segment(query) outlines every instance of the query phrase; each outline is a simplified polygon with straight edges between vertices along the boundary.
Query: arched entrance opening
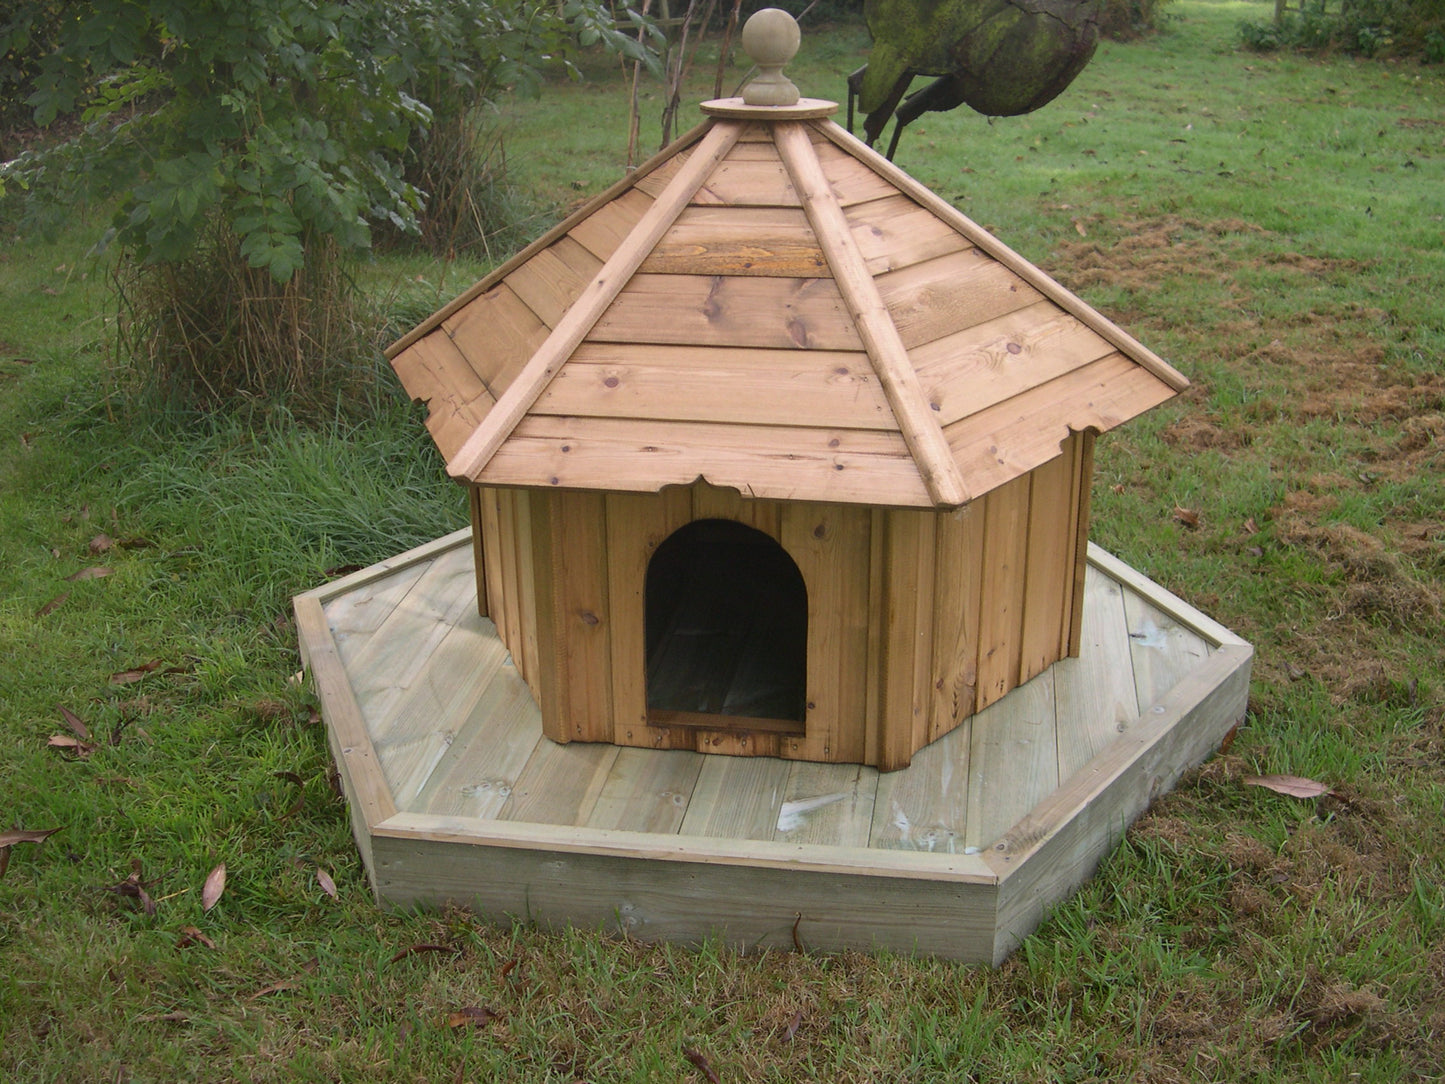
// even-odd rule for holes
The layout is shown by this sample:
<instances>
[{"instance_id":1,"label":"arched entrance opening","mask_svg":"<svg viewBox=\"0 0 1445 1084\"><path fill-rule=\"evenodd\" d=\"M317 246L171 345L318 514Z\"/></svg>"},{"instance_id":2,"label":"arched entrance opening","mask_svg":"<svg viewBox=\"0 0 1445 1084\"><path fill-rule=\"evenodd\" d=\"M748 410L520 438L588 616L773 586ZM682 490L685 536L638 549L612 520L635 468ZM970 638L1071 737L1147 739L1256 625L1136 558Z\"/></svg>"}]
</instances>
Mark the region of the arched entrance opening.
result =
<instances>
[{"instance_id":1,"label":"arched entrance opening","mask_svg":"<svg viewBox=\"0 0 1445 1084\"><path fill-rule=\"evenodd\" d=\"M659 546L649 562L645 585L648 720L655 725L693 725L718 729L758 729L803 734L806 709L807 589L800 570L780 544L763 532L732 520L704 519L680 527Z\"/></svg>"}]
</instances>

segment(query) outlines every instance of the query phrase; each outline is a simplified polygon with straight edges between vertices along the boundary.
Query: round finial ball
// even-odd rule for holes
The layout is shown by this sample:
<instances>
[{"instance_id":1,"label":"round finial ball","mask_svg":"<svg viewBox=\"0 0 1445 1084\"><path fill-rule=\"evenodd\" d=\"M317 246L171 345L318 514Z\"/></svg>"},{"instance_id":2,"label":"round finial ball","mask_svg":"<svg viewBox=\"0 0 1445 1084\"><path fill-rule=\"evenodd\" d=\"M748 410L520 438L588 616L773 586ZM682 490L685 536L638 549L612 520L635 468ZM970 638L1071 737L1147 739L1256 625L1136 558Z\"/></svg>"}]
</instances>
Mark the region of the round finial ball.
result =
<instances>
[{"instance_id":1,"label":"round finial ball","mask_svg":"<svg viewBox=\"0 0 1445 1084\"><path fill-rule=\"evenodd\" d=\"M796 54L801 44L801 36L797 21L787 12L778 8L764 8L754 13L745 23L741 37L742 48L758 67L780 67L789 62Z\"/></svg>"}]
</instances>

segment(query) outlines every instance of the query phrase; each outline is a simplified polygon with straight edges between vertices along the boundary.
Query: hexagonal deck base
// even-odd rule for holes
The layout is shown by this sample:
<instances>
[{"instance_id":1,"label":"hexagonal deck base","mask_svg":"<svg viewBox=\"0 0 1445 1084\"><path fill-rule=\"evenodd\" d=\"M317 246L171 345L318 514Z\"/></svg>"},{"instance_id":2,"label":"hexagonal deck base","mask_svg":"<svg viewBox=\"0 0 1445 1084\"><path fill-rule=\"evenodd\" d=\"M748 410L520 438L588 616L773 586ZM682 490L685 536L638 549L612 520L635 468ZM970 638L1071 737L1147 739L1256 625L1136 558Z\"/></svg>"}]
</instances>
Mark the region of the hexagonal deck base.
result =
<instances>
[{"instance_id":1,"label":"hexagonal deck base","mask_svg":"<svg viewBox=\"0 0 1445 1084\"><path fill-rule=\"evenodd\" d=\"M551 742L541 735L539 712L489 621L477 615L470 532L465 530L296 598L302 653L315 684L351 810L354 833L378 899L397 905L458 903L484 913L690 943L716 935L735 945L920 952L969 961L1000 962L1054 904L1083 882L1148 802L1214 749L1245 712L1252 652L1248 643L1091 545L1081 657L1059 663L916 755L910 768L884 774L865 767Z\"/></svg>"}]
</instances>

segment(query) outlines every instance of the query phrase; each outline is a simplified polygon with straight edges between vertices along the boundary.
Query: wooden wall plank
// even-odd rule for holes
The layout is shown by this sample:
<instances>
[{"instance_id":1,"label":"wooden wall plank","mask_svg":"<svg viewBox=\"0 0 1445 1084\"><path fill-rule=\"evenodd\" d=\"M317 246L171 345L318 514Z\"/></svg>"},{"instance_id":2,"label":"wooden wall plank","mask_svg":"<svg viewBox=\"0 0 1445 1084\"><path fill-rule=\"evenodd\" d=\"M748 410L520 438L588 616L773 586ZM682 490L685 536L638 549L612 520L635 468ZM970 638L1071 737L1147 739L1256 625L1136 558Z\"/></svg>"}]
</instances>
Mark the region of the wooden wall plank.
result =
<instances>
[{"instance_id":1,"label":"wooden wall plank","mask_svg":"<svg viewBox=\"0 0 1445 1084\"><path fill-rule=\"evenodd\" d=\"M471 525L471 538L478 611L479 615L484 617L488 616L488 601L486 575L486 563L483 542L482 488L470 484L467 488L468 494L469 514Z\"/></svg>"},{"instance_id":2,"label":"wooden wall plank","mask_svg":"<svg viewBox=\"0 0 1445 1084\"><path fill-rule=\"evenodd\" d=\"M1092 486L1093 482L1095 433L1087 429L1071 434L1074 469L1074 484L1071 496L1071 520L1075 525L1068 603L1069 620L1061 629L1060 657L1078 656L1081 642L1086 572L1088 568Z\"/></svg>"},{"instance_id":3,"label":"wooden wall plank","mask_svg":"<svg viewBox=\"0 0 1445 1084\"><path fill-rule=\"evenodd\" d=\"M499 491L491 487L478 487L482 530L481 542L485 572L484 576L487 588L487 610L504 645L510 642L510 631L506 626L507 614L505 593L503 587L505 576L502 560L501 527L499 500Z\"/></svg>"},{"instance_id":4,"label":"wooden wall plank","mask_svg":"<svg viewBox=\"0 0 1445 1084\"><path fill-rule=\"evenodd\" d=\"M662 749L676 748L670 729L647 726L645 618L645 585L647 566L658 545L692 518L692 490L675 486L654 494L608 493L605 499L609 560L608 600L612 626L611 647L612 700L615 723L614 740L622 744ZM685 748L693 748L690 737Z\"/></svg>"},{"instance_id":5,"label":"wooden wall plank","mask_svg":"<svg viewBox=\"0 0 1445 1084\"><path fill-rule=\"evenodd\" d=\"M558 495L548 489L528 492L530 512L529 542L537 549L529 558L532 571L533 609L537 666L529 672L519 659L518 669L528 681L541 712L543 733L548 740L564 743L572 741L573 735L568 713L567 676L564 661L566 632L558 601L560 562L553 552L553 541L557 534Z\"/></svg>"},{"instance_id":6,"label":"wooden wall plank","mask_svg":"<svg viewBox=\"0 0 1445 1084\"><path fill-rule=\"evenodd\" d=\"M931 592L935 570L935 516L934 512L891 509L885 514L883 542L885 546L883 611L875 620L883 621L883 644L880 737L875 763L883 772L906 766L915 750L927 743L929 713L932 706L932 627Z\"/></svg>"},{"instance_id":7,"label":"wooden wall plank","mask_svg":"<svg viewBox=\"0 0 1445 1084\"><path fill-rule=\"evenodd\" d=\"M667 347L588 343L562 368L532 409L535 414L622 417L666 420L791 425L804 416L811 425L846 428L885 429L894 427L893 415L866 355L860 352L705 348L687 347L684 360L674 362L683 352Z\"/></svg>"},{"instance_id":8,"label":"wooden wall plank","mask_svg":"<svg viewBox=\"0 0 1445 1084\"><path fill-rule=\"evenodd\" d=\"M497 527L496 540L498 572L497 581L500 608L493 610L495 622L521 676L527 681L523 643L525 635L521 615L521 590L518 567L517 540L517 491L512 489L494 489L497 511ZM535 696L541 701L540 690L529 680Z\"/></svg>"},{"instance_id":9,"label":"wooden wall plank","mask_svg":"<svg viewBox=\"0 0 1445 1084\"><path fill-rule=\"evenodd\" d=\"M514 526L516 534L518 614L520 625L521 658L518 662L519 670L535 691L541 674L538 640L537 590L535 579L536 570L532 526L532 492L524 489L515 491L513 498Z\"/></svg>"},{"instance_id":10,"label":"wooden wall plank","mask_svg":"<svg viewBox=\"0 0 1445 1084\"><path fill-rule=\"evenodd\" d=\"M879 774L875 769L852 763L831 764L797 761L790 769L773 837L777 841L866 848L870 836Z\"/></svg>"},{"instance_id":11,"label":"wooden wall plank","mask_svg":"<svg viewBox=\"0 0 1445 1084\"><path fill-rule=\"evenodd\" d=\"M613 735L611 656L612 623L608 595L608 539L605 495L599 492L575 491L554 491L548 495L553 505L548 545L554 594L551 605L558 641L557 665L561 692L561 713L570 739L586 741L610 741Z\"/></svg>"},{"instance_id":12,"label":"wooden wall plank","mask_svg":"<svg viewBox=\"0 0 1445 1084\"><path fill-rule=\"evenodd\" d=\"M1074 455L1062 454L1034 470L1030 489L1021 622L1021 650L1018 683L1027 682L1061 657L1060 643L1072 619L1071 592L1077 525L1070 517L1075 487Z\"/></svg>"},{"instance_id":13,"label":"wooden wall plank","mask_svg":"<svg viewBox=\"0 0 1445 1084\"><path fill-rule=\"evenodd\" d=\"M585 337L591 342L660 343L676 345L860 351L863 346L836 285L830 278L766 278L762 277L640 274L634 276Z\"/></svg>"},{"instance_id":14,"label":"wooden wall plank","mask_svg":"<svg viewBox=\"0 0 1445 1084\"><path fill-rule=\"evenodd\" d=\"M663 751L629 748L620 750L586 823L588 827L666 834L673 834L679 830L705 759L700 753L682 750Z\"/></svg>"},{"instance_id":15,"label":"wooden wall plank","mask_svg":"<svg viewBox=\"0 0 1445 1084\"><path fill-rule=\"evenodd\" d=\"M1030 477L1024 475L989 493L984 499L983 582L981 591L978 670L978 704L981 709L999 700L1017 684L1022 652L1021 625L1027 552L1027 535Z\"/></svg>"},{"instance_id":16,"label":"wooden wall plank","mask_svg":"<svg viewBox=\"0 0 1445 1084\"><path fill-rule=\"evenodd\" d=\"M782 506L781 543L800 568L808 591L807 709L805 734L781 740L783 756L860 763L868 759L866 713L868 629L868 589L871 517L867 509L843 505L791 504Z\"/></svg>"},{"instance_id":17,"label":"wooden wall plank","mask_svg":"<svg viewBox=\"0 0 1445 1084\"><path fill-rule=\"evenodd\" d=\"M736 427L697 423L636 422L632 420L537 416L526 419L491 460L479 480L486 485L551 485L577 488L655 491L666 485L687 485L702 476L715 485L736 488L753 497L928 507L932 503L900 435L878 431L831 429L789 429L760 426Z\"/></svg>"},{"instance_id":18,"label":"wooden wall plank","mask_svg":"<svg viewBox=\"0 0 1445 1084\"><path fill-rule=\"evenodd\" d=\"M1018 688L1006 699L993 704L973 717L971 726L970 779L966 835L967 847L983 850L988 847L1059 785L1056 707L1052 674L1045 674Z\"/></svg>"},{"instance_id":19,"label":"wooden wall plank","mask_svg":"<svg viewBox=\"0 0 1445 1084\"><path fill-rule=\"evenodd\" d=\"M935 612L933 702L930 711L929 739L936 740L956 727L976 710L977 700L980 613L983 569L984 500L976 499L967 506L937 516L936 582L933 593Z\"/></svg>"},{"instance_id":20,"label":"wooden wall plank","mask_svg":"<svg viewBox=\"0 0 1445 1084\"><path fill-rule=\"evenodd\" d=\"M921 381L938 407L941 424L947 425L1111 354L1111 348L1102 338L1048 302L1036 302L917 347L912 353ZM977 298L966 295L965 304L978 314L1012 302L1008 296L991 299L985 294Z\"/></svg>"}]
</instances>

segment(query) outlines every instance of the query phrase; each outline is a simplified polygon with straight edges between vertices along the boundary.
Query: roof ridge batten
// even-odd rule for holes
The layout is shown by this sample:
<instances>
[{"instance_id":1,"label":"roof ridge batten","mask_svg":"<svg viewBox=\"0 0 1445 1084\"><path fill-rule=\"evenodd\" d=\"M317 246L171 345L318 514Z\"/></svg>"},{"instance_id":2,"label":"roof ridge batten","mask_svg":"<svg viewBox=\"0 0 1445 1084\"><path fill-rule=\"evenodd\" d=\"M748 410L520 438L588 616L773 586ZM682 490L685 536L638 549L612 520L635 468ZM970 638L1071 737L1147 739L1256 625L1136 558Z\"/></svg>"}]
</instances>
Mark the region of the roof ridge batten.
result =
<instances>
[{"instance_id":1,"label":"roof ridge batten","mask_svg":"<svg viewBox=\"0 0 1445 1084\"><path fill-rule=\"evenodd\" d=\"M474 480L546 388L547 384L580 344L657 243L737 141L743 126L740 122L716 121L618 249L611 255L552 330L544 342L448 464L448 472L454 478Z\"/></svg>"},{"instance_id":2,"label":"roof ridge batten","mask_svg":"<svg viewBox=\"0 0 1445 1084\"><path fill-rule=\"evenodd\" d=\"M902 434L932 500L938 506L957 507L972 499L959 468L908 358L907 350L858 248L841 207L816 156L804 121L778 121L773 125L775 146L801 199L812 229L852 318Z\"/></svg>"}]
</instances>

